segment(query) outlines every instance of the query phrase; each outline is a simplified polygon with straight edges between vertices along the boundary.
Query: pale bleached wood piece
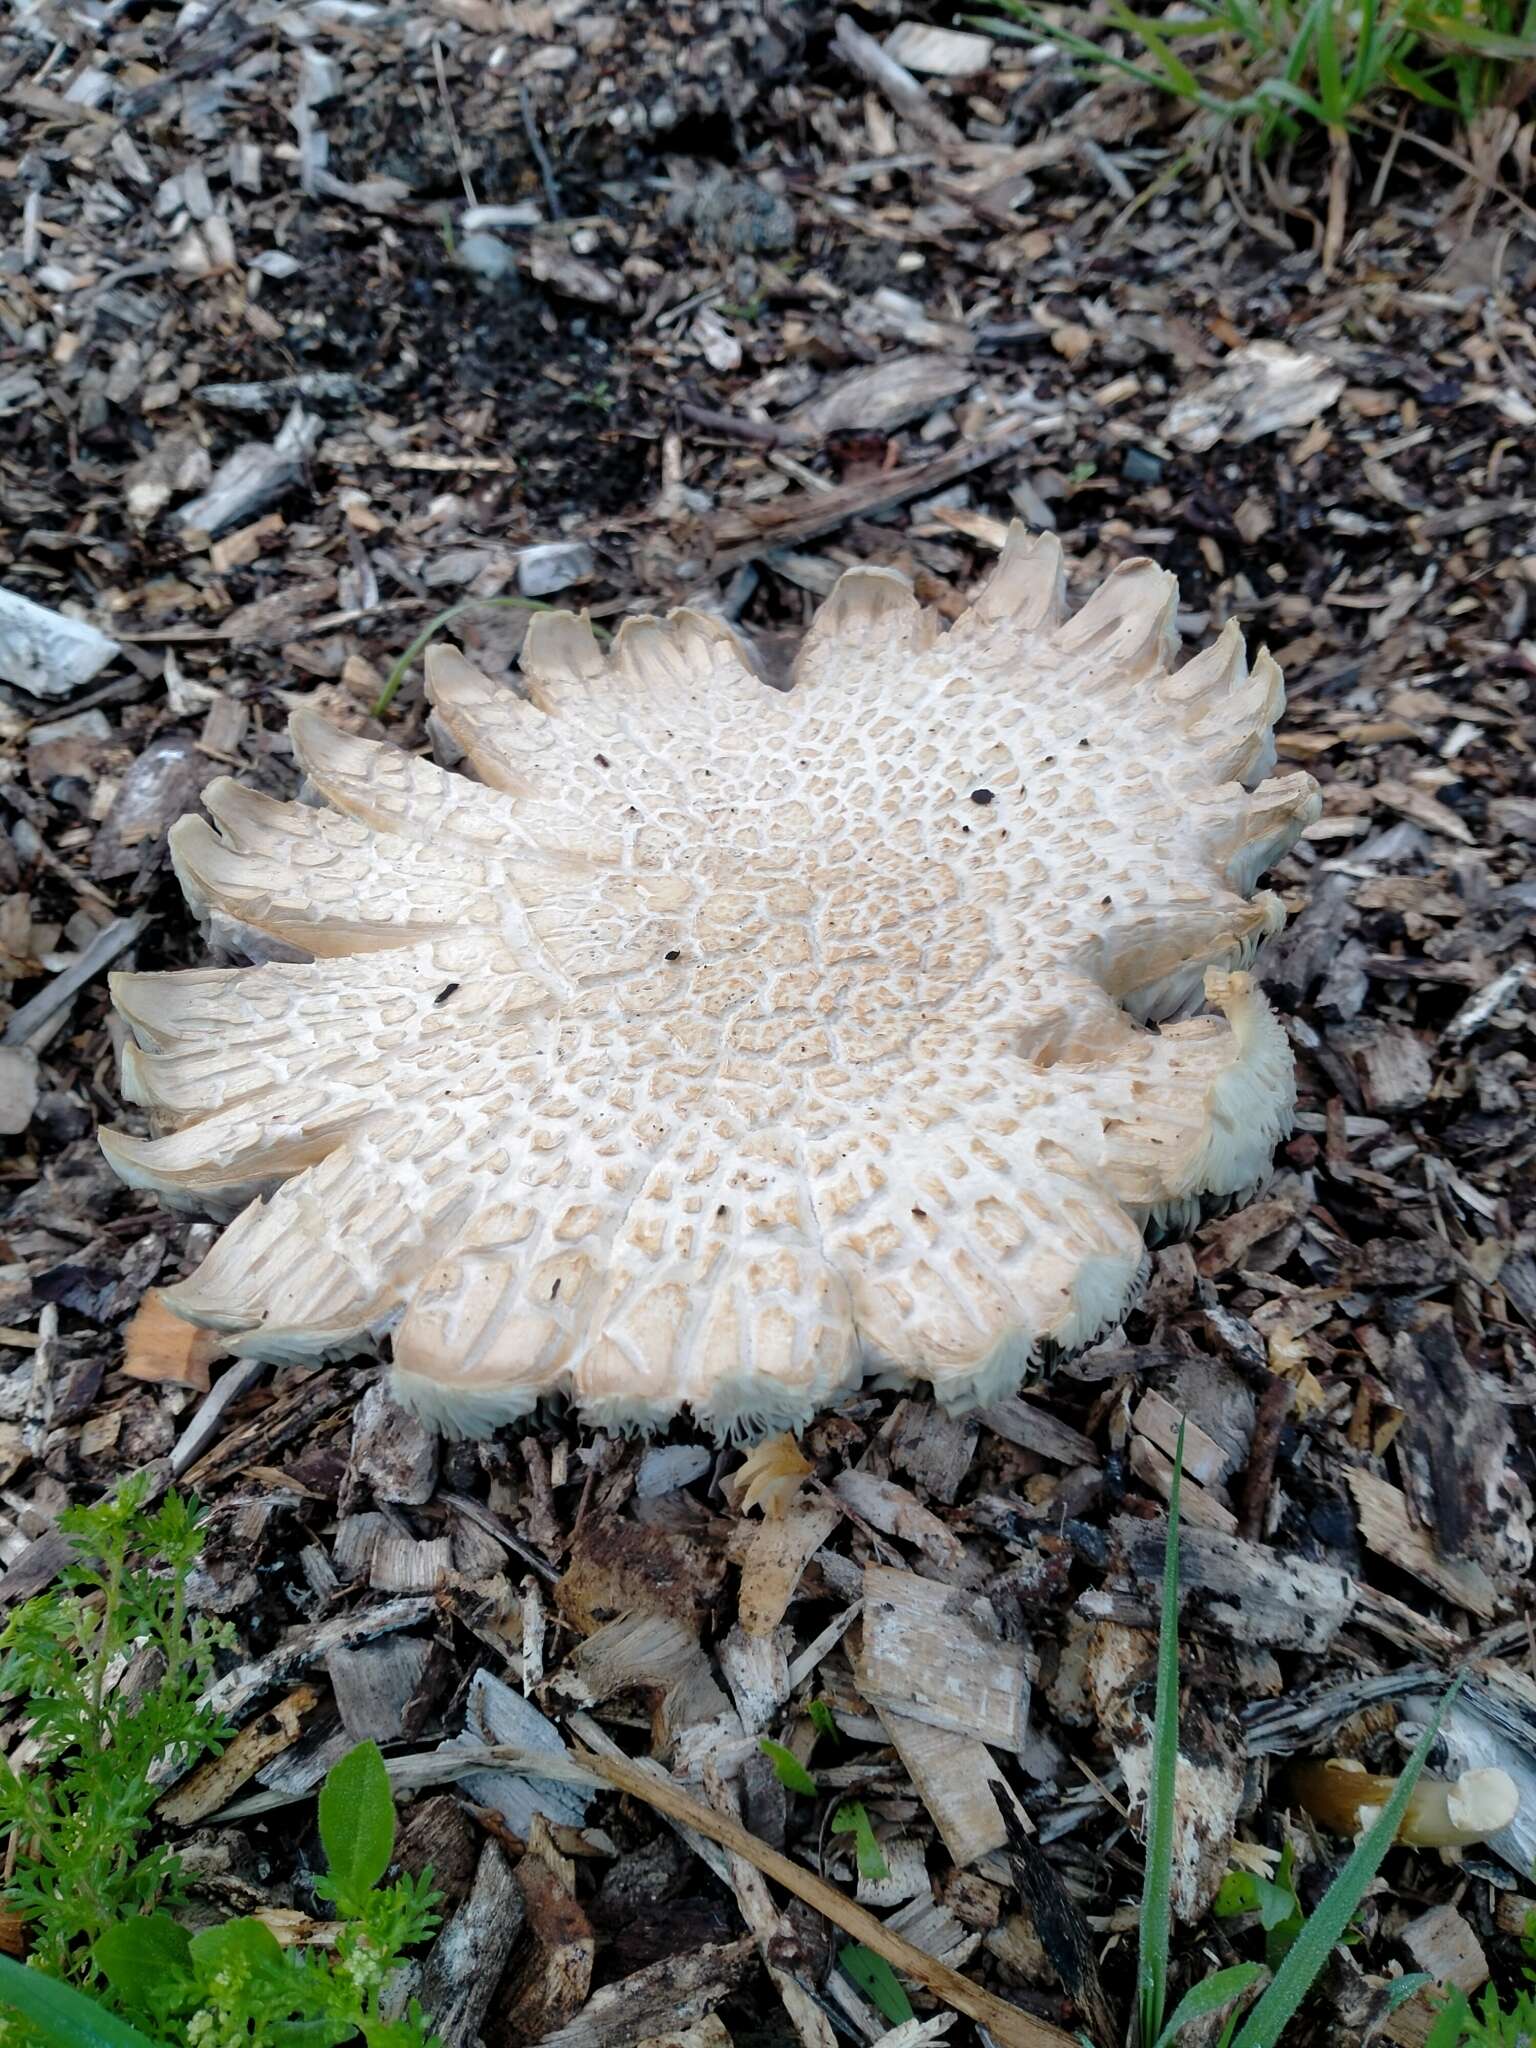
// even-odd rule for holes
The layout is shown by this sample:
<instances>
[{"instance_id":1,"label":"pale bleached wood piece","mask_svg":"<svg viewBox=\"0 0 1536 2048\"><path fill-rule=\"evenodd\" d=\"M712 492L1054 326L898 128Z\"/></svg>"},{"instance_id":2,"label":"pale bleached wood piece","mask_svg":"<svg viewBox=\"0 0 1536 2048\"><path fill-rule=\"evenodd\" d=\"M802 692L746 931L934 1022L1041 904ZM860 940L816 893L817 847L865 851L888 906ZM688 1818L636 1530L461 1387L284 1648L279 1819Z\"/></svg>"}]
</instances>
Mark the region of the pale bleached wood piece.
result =
<instances>
[{"instance_id":1,"label":"pale bleached wood piece","mask_svg":"<svg viewBox=\"0 0 1536 2048\"><path fill-rule=\"evenodd\" d=\"M1016 1754L1027 1736L1030 1692L1024 1646L984 1630L970 1611L978 1597L945 1583L871 1563L865 1570L862 1642L855 1672L860 1692L872 1705Z\"/></svg>"}]
</instances>

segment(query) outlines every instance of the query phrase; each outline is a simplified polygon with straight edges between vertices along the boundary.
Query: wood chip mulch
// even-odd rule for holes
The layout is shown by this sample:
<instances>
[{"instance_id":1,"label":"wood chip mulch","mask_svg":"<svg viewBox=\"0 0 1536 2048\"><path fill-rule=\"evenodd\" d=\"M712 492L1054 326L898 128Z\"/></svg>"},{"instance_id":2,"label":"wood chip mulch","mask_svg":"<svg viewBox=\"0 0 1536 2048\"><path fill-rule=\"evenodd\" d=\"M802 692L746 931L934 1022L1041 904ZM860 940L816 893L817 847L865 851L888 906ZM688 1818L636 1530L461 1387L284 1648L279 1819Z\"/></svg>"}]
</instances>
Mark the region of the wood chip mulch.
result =
<instances>
[{"instance_id":1,"label":"wood chip mulch","mask_svg":"<svg viewBox=\"0 0 1536 2048\"><path fill-rule=\"evenodd\" d=\"M1523 1790L1516 1826L1456 1861L1398 1850L1315 2003L1317 2038L1363 2040L1403 1967L1513 1982L1536 1856L1536 1639L1532 1632L1536 1235L1531 1222L1536 586L1536 232L1508 188L1529 175L1531 129L1499 130L1479 184L1435 157L1361 143L1343 253L1322 268L1321 154L1254 169L1232 148L1169 180L1172 110L935 21L711 0L589 9L579 0L85 8L53 0L0 27L0 544L5 592L87 625L29 666L0 615L0 1132L0 1603L54 1582L59 1510L146 1466L208 1502L211 1539L194 1596L240 1632L222 1698L244 1732L227 1757L166 1800L204 1912L314 1907L312 1795L330 1762L365 1734L383 1744L404 1797L402 1860L434 1866L453 1913L416 1986L448 2045L880 2041L890 2024L844 1969L814 1884L831 1884L932 1969L906 1971L921 2040L1032 2041L1031 2020L1110 2042L1131 1997L1162 1518L1177 1422L1186 1420L1185 1737L1175 1895L1194 1972L1255 1952L1245 1925L1209 1916L1223 1873L1294 1848L1308 1899L1346 1853L1283 1801L1290 1758L1341 1753L1393 1770L1451 1670L1471 1670L1436 1763L1502 1765ZM119 1111L106 972L206 957L166 865L165 831L220 772L292 794L286 711L302 702L356 731L425 743L419 669L383 721L371 710L398 655L435 614L464 599L555 598L606 616L690 599L730 616L773 666L847 563L889 563L952 617L1016 517L1057 530L1082 586L1141 551L1178 572L1191 644L1236 615L1288 674L1282 760L1320 778L1326 809L1272 879L1292 917L1260 968L1296 1046L1301 1114L1262 1197L1159 1250L1147 1299L1114 1337L983 1414L948 1421L924 1399L871 1392L776 1453L597 1436L556 1415L485 1444L445 1444L390 1404L367 1364L283 1372L231 1361L157 1302L212 1237L120 1187L93 1138ZM512 667L527 612L484 605L451 629L490 672ZM836 1811L865 1806L889 1874L860 1878ZM1278 424L1252 342L1306 359ZM786 1791L764 1735L814 1771L816 1797ZM1405 2048L1424 2040L1422 1999L1384 2021ZM789 1898L773 1853L815 1881Z\"/></svg>"}]
</instances>

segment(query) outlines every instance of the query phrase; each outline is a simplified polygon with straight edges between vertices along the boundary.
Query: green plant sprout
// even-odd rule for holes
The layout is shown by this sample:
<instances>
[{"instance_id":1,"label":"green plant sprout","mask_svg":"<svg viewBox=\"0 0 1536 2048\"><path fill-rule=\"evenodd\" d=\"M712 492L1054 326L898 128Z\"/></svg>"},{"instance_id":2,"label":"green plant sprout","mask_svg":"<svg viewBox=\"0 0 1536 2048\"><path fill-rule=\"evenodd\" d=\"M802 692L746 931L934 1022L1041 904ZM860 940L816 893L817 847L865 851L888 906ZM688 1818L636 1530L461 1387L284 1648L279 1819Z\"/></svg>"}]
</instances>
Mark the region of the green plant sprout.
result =
<instances>
[{"instance_id":1,"label":"green plant sprout","mask_svg":"<svg viewBox=\"0 0 1536 2048\"><path fill-rule=\"evenodd\" d=\"M1491 1983L1474 2002L1459 1988L1447 1992L1426 2039L1425 2048L1531 2048L1536 2041L1536 1995L1525 1989L1516 1990L1512 2004L1506 2007ZM1536 1984L1536 1913L1527 1916L1522 1942L1525 1960L1524 1977Z\"/></svg>"},{"instance_id":2,"label":"green plant sprout","mask_svg":"<svg viewBox=\"0 0 1536 2048\"><path fill-rule=\"evenodd\" d=\"M778 1780L788 1791L804 1796L815 1797L819 1790L814 1776L787 1747L766 1737L760 1737L759 1749L769 1759Z\"/></svg>"},{"instance_id":3,"label":"green plant sprout","mask_svg":"<svg viewBox=\"0 0 1536 2048\"><path fill-rule=\"evenodd\" d=\"M1305 1918L1294 1885L1294 1850L1288 1840L1283 1847L1274 1879L1245 1870L1231 1869L1223 1879L1212 1908L1218 1919L1256 1913L1265 1936L1266 1966L1273 1971L1293 1944Z\"/></svg>"},{"instance_id":4,"label":"green plant sprout","mask_svg":"<svg viewBox=\"0 0 1536 2048\"><path fill-rule=\"evenodd\" d=\"M878 1882L889 1877L889 1866L875 1834L866 1808L861 1802L849 1801L839 1807L831 1818L832 1833L851 1833L854 1839L856 1865L860 1878L870 1882Z\"/></svg>"},{"instance_id":5,"label":"green plant sprout","mask_svg":"<svg viewBox=\"0 0 1536 2048\"><path fill-rule=\"evenodd\" d=\"M469 597L458 600L434 616L409 644L393 665L371 709L373 716L382 718L388 711L406 676L437 634L463 613L471 610L493 608L515 608L533 612L550 611L558 608L540 600L518 596ZM591 630L601 643L612 637L603 629L594 625Z\"/></svg>"}]
</instances>

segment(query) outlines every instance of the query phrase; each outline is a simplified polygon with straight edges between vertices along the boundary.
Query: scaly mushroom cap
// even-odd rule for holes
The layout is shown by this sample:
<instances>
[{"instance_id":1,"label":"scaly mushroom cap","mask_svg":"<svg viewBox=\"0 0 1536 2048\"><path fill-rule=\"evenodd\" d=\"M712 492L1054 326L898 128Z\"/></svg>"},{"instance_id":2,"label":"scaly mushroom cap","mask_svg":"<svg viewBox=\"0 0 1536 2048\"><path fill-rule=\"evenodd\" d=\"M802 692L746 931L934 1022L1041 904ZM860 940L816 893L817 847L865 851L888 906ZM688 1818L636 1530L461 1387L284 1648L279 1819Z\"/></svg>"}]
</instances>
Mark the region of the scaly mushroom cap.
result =
<instances>
[{"instance_id":1,"label":"scaly mushroom cap","mask_svg":"<svg viewBox=\"0 0 1536 2048\"><path fill-rule=\"evenodd\" d=\"M480 1433L563 1391L601 1424L663 1424L685 1404L718 1432L800 1424L869 1372L929 1381L947 1409L996 1399L1049 1347L1078 1347L1123 1314L1144 1274L1144 1230L1258 1182L1293 1109L1292 1062L1280 1027L1242 970L1283 912L1254 882L1319 811L1309 776L1268 776L1282 678L1265 653L1248 669L1238 628L1175 670L1175 581L1146 560L1127 562L1068 620L1057 543L1016 532L974 606L946 633L893 573L858 569L843 577L810 628L789 694L764 685L727 629L690 611L627 622L606 658L582 620L543 613L529 627L519 695L443 647L428 654L428 692L479 782L296 714L296 756L331 810L275 801L221 779L171 837L188 900L309 951L311 963L114 977L114 1000L132 1028L123 1092L152 1113L156 1138L102 1134L118 1174L176 1204L240 1213L169 1304L247 1354L277 1360L353 1352L391 1332L396 1393L451 1428Z\"/></svg>"}]
</instances>

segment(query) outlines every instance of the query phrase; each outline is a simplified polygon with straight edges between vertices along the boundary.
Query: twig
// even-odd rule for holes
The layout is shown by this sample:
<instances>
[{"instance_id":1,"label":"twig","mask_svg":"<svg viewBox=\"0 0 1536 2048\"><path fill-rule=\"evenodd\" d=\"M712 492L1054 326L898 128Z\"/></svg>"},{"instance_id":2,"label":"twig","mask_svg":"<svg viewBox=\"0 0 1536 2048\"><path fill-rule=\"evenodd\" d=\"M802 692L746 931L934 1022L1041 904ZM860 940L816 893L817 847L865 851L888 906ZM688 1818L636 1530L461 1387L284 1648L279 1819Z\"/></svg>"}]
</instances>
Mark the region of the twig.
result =
<instances>
[{"instance_id":1,"label":"twig","mask_svg":"<svg viewBox=\"0 0 1536 2048\"><path fill-rule=\"evenodd\" d=\"M947 154L962 155L970 150L966 138L933 104L925 88L915 76L887 54L880 44L845 14L837 19L834 39L837 50L851 68L873 85L900 116Z\"/></svg>"},{"instance_id":2,"label":"twig","mask_svg":"<svg viewBox=\"0 0 1536 2048\"><path fill-rule=\"evenodd\" d=\"M553 163L539 131L527 82L521 83L519 96L521 116L531 152L538 168L547 203L553 220L561 220L564 215Z\"/></svg>"},{"instance_id":3,"label":"twig","mask_svg":"<svg viewBox=\"0 0 1536 2048\"><path fill-rule=\"evenodd\" d=\"M468 205L474 207L478 202L461 136L453 113L441 44L434 35L432 46L436 76L443 113Z\"/></svg>"},{"instance_id":4,"label":"twig","mask_svg":"<svg viewBox=\"0 0 1536 2048\"><path fill-rule=\"evenodd\" d=\"M828 532L850 521L898 506L912 498L941 489L958 478L1016 453L1042 432L1061 421L1062 414L1043 414L1021 430L962 445L930 462L913 464L867 483L840 486L816 498L808 507L803 499L764 508L765 528L758 537L718 554L712 566L721 575L739 565Z\"/></svg>"},{"instance_id":5,"label":"twig","mask_svg":"<svg viewBox=\"0 0 1536 2048\"><path fill-rule=\"evenodd\" d=\"M1238 1532L1243 1538L1254 1542L1260 1539L1274 1475L1281 1434L1296 1393L1292 1382L1278 1375L1271 1375L1259 1399L1249 1456L1242 1483Z\"/></svg>"},{"instance_id":6,"label":"twig","mask_svg":"<svg viewBox=\"0 0 1536 2048\"><path fill-rule=\"evenodd\" d=\"M42 990L13 1013L0 1037L0 1044L9 1045L21 1044L41 1028L91 980L138 939L148 920L142 911L130 918L118 919L101 930L80 955Z\"/></svg>"},{"instance_id":7,"label":"twig","mask_svg":"<svg viewBox=\"0 0 1536 2048\"><path fill-rule=\"evenodd\" d=\"M744 1855L732 1854L728 1862L730 1881L742 1917L754 1936L767 1973L804 2048L836 2048L836 2037L824 2012L800 1981L779 1959L786 1945L787 1929L773 1903L765 1880ZM714 1807L734 1824L737 1820L730 1793L713 1764L706 1764L704 1782Z\"/></svg>"},{"instance_id":8,"label":"twig","mask_svg":"<svg viewBox=\"0 0 1536 2048\"><path fill-rule=\"evenodd\" d=\"M42 1309L39 1320L39 1344L33 1353L29 1384L22 1417L22 1438L27 1449L34 1457L40 1454L52 1420L54 1404L54 1368L59 1311L54 1303L46 1303Z\"/></svg>"},{"instance_id":9,"label":"twig","mask_svg":"<svg viewBox=\"0 0 1536 2048\"><path fill-rule=\"evenodd\" d=\"M1075 2037L1013 2006L912 1945L829 1883L753 1836L738 1822L713 1810L671 1782L652 1778L631 1758L572 1752L574 1764L738 1856L945 2003L985 2027L1001 2048L1077 2048ZM529 1769L553 1776L542 1753L529 1759Z\"/></svg>"},{"instance_id":10,"label":"twig","mask_svg":"<svg viewBox=\"0 0 1536 2048\"><path fill-rule=\"evenodd\" d=\"M1324 277L1331 274L1341 256L1347 225L1347 192L1353 162L1348 130L1336 128L1331 131L1331 151L1327 213L1321 252L1321 267Z\"/></svg>"},{"instance_id":11,"label":"twig","mask_svg":"<svg viewBox=\"0 0 1536 2048\"><path fill-rule=\"evenodd\" d=\"M735 439L777 447L797 442L802 438L790 430L769 422L755 420L683 402L678 407L681 415L692 423Z\"/></svg>"}]
</instances>

